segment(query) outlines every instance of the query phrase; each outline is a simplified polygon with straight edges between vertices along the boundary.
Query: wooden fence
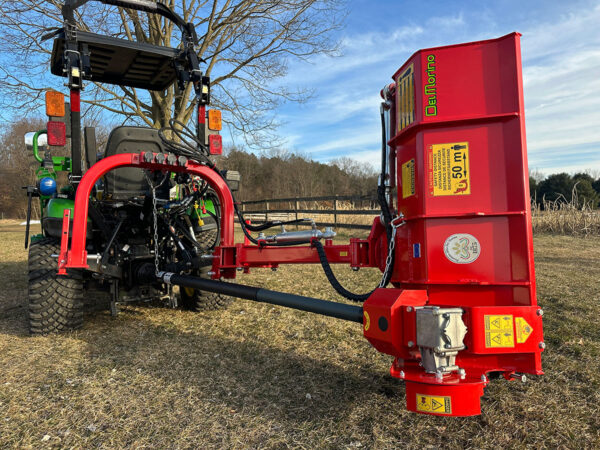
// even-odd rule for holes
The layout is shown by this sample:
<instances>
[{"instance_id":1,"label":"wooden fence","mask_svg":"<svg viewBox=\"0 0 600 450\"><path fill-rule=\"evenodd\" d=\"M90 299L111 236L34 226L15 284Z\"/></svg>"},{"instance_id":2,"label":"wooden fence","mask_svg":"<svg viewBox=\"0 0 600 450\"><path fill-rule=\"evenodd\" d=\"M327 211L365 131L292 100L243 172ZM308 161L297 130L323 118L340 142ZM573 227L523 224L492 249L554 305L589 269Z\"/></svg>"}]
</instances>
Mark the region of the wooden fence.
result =
<instances>
[{"instance_id":1,"label":"wooden fence","mask_svg":"<svg viewBox=\"0 0 600 450\"><path fill-rule=\"evenodd\" d=\"M300 197L246 201L240 204L245 218L258 222L264 222L270 220L291 220L304 218L309 214L319 227L327 226L352 229L371 229L371 223L352 223L340 219L347 216L354 220L372 222L373 216L380 215L380 209L376 209L377 201L372 195L366 196L347 196L333 195L335 196ZM321 221L322 217L327 215L330 221ZM298 224L301 226L309 224Z\"/></svg>"}]
</instances>

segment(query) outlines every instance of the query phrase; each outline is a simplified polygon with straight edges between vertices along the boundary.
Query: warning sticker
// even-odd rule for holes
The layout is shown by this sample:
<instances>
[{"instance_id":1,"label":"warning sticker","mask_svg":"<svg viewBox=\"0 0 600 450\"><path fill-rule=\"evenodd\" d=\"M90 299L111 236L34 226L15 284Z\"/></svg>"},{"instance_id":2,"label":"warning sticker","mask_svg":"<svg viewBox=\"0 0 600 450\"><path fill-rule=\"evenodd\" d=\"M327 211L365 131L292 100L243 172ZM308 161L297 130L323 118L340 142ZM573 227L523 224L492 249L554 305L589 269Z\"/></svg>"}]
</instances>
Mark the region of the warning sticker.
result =
<instances>
[{"instance_id":1,"label":"warning sticker","mask_svg":"<svg viewBox=\"0 0 600 450\"><path fill-rule=\"evenodd\" d=\"M412 64L397 78L397 113L398 131L402 130L412 123L414 122L415 116L414 74L414 64Z\"/></svg>"},{"instance_id":2,"label":"warning sticker","mask_svg":"<svg viewBox=\"0 0 600 450\"><path fill-rule=\"evenodd\" d=\"M414 158L402 164L401 174L402 178L402 198L406 198L411 196L415 194L415 160Z\"/></svg>"},{"instance_id":3,"label":"warning sticker","mask_svg":"<svg viewBox=\"0 0 600 450\"><path fill-rule=\"evenodd\" d=\"M363 312L364 318L364 331L368 331L370 327L370 317L367 311L365 311Z\"/></svg>"},{"instance_id":4,"label":"warning sticker","mask_svg":"<svg viewBox=\"0 0 600 450\"><path fill-rule=\"evenodd\" d=\"M458 142L460 143L436 144L429 146L428 161L428 175L429 191L432 196L442 196L469 195L471 192L469 162L469 146L468 142Z\"/></svg>"},{"instance_id":5,"label":"warning sticker","mask_svg":"<svg viewBox=\"0 0 600 450\"><path fill-rule=\"evenodd\" d=\"M485 327L485 348L511 348L515 347L514 334L513 315L484 315Z\"/></svg>"},{"instance_id":6,"label":"warning sticker","mask_svg":"<svg viewBox=\"0 0 600 450\"><path fill-rule=\"evenodd\" d=\"M515 319L516 333L516 342L520 344L525 343L533 331L533 329L527 322L523 317L518 317Z\"/></svg>"},{"instance_id":7,"label":"warning sticker","mask_svg":"<svg viewBox=\"0 0 600 450\"><path fill-rule=\"evenodd\" d=\"M416 394L417 404L417 411L430 413L443 414L451 414L452 411L451 406L451 398L448 396L432 396L420 394Z\"/></svg>"}]
</instances>

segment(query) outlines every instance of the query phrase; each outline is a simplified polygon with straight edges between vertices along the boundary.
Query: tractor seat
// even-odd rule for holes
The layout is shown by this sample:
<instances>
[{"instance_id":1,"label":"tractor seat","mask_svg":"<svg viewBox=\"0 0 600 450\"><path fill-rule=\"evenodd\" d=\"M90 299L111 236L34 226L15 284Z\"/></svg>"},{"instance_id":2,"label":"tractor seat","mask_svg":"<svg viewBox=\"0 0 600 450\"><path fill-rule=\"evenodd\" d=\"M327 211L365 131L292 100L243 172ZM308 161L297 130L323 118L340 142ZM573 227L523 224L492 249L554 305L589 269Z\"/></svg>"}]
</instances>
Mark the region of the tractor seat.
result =
<instances>
[{"instance_id":1,"label":"tractor seat","mask_svg":"<svg viewBox=\"0 0 600 450\"><path fill-rule=\"evenodd\" d=\"M104 157L112 156L117 154L126 153L138 153L143 152L165 153L166 151L156 129L147 127L120 126L112 130L107 141ZM149 187L144 175L143 171L138 168L118 168L107 173L105 177L105 195L109 198L116 200L124 200L145 195L149 192Z\"/></svg>"}]
</instances>

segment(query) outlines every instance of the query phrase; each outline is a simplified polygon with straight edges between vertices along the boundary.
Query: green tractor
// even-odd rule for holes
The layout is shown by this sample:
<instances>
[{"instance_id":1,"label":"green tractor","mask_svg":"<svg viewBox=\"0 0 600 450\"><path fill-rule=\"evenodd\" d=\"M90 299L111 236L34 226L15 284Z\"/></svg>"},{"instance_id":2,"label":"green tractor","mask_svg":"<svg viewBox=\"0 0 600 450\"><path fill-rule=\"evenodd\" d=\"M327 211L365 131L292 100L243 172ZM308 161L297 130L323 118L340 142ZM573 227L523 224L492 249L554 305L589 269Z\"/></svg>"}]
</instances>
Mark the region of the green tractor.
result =
<instances>
[{"instance_id":1,"label":"green tractor","mask_svg":"<svg viewBox=\"0 0 600 450\"><path fill-rule=\"evenodd\" d=\"M114 314L118 302L162 299L170 305L193 310L222 308L229 302L226 296L182 287L178 293L170 285L157 283L154 274L157 267L208 278L211 251L219 242L220 206L218 198L205 180L191 174L122 168L109 172L96 183L90 197L86 235L89 267L85 270L69 270L67 276L57 274L65 210L73 217L75 196L83 173L107 156L144 151L172 157L188 157L213 166L212 157L221 153L221 119L219 111L205 109L210 100L210 81L199 69L200 61L194 49L198 43L194 27L162 4L138 0L99 0L103 3L159 14L173 21L182 32L182 45L176 49L128 41L77 30L74 10L89 0L66 0L63 7L64 27L44 37L53 40L51 71L55 75L67 78L71 101L67 104L62 93L51 91L46 94L47 129L26 134L25 143L41 166L36 170L37 183L27 187L28 205L25 247L29 246L29 319L31 332L36 334L76 329L83 324L84 302L108 301ZM81 126L80 94L85 80L151 90L163 90L175 82L181 90L192 83L198 106L197 130L190 130L186 125L173 120L163 129L129 126L121 126L112 130L102 152L97 148L94 128ZM40 200L41 233L29 237L32 198ZM222 175L232 190L238 190L239 173L223 170ZM67 182L60 188L57 174L66 173ZM70 148L70 156L54 156Z\"/></svg>"}]
</instances>

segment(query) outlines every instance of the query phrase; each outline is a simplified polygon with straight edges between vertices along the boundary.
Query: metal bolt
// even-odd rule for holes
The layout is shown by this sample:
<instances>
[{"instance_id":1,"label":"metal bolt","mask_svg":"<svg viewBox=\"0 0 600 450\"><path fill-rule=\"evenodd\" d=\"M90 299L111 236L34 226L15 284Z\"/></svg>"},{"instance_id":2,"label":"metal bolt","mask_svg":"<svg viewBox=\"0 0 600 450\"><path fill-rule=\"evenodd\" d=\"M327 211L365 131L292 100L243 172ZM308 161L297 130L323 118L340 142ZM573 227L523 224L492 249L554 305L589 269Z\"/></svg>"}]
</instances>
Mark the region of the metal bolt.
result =
<instances>
[{"instance_id":1,"label":"metal bolt","mask_svg":"<svg viewBox=\"0 0 600 450\"><path fill-rule=\"evenodd\" d=\"M215 272L213 271L209 271L208 270L207 275L213 277L211 276L215 275Z\"/></svg>"},{"instance_id":2,"label":"metal bolt","mask_svg":"<svg viewBox=\"0 0 600 450\"><path fill-rule=\"evenodd\" d=\"M358 272L360 268L358 267L352 267L352 270L356 272Z\"/></svg>"},{"instance_id":3,"label":"metal bolt","mask_svg":"<svg viewBox=\"0 0 600 450\"><path fill-rule=\"evenodd\" d=\"M540 342L539 344L539 348L541 349L545 349L546 345L544 342Z\"/></svg>"},{"instance_id":4,"label":"metal bolt","mask_svg":"<svg viewBox=\"0 0 600 450\"><path fill-rule=\"evenodd\" d=\"M482 375L481 376L481 380L482 382L486 382L488 381L486 375L484 374Z\"/></svg>"},{"instance_id":5,"label":"metal bolt","mask_svg":"<svg viewBox=\"0 0 600 450\"><path fill-rule=\"evenodd\" d=\"M243 267L238 267L237 270L238 271L240 272L244 270Z\"/></svg>"},{"instance_id":6,"label":"metal bolt","mask_svg":"<svg viewBox=\"0 0 600 450\"><path fill-rule=\"evenodd\" d=\"M408 341L407 346L408 344L409 349L410 348L414 346L414 342L412 341Z\"/></svg>"},{"instance_id":7,"label":"metal bolt","mask_svg":"<svg viewBox=\"0 0 600 450\"><path fill-rule=\"evenodd\" d=\"M509 376L513 379L517 379L524 383L527 381L527 376L524 374L518 373L514 373Z\"/></svg>"},{"instance_id":8,"label":"metal bolt","mask_svg":"<svg viewBox=\"0 0 600 450\"><path fill-rule=\"evenodd\" d=\"M536 312L538 316L543 316L544 312L543 313L543 309L538 309Z\"/></svg>"},{"instance_id":9,"label":"metal bolt","mask_svg":"<svg viewBox=\"0 0 600 450\"><path fill-rule=\"evenodd\" d=\"M401 370L399 373L399 377L401 378L405 378L405 372Z\"/></svg>"},{"instance_id":10,"label":"metal bolt","mask_svg":"<svg viewBox=\"0 0 600 450\"><path fill-rule=\"evenodd\" d=\"M466 373L465 369L461 368L459 368L458 370L458 374L462 380L463 379L466 377Z\"/></svg>"},{"instance_id":11,"label":"metal bolt","mask_svg":"<svg viewBox=\"0 0 600 450\"><path fill-rule=\"evenodd\" d=\"M441 371L437 371L435 375L436 379L436 380L441 381L443 379L443 375Z\"/></svg>"},{"instance_id":12,"label":"metal bolt","mask_svg":"<svg viewBox=\"0 0 600 450\"><path fill-rule=\"evenodd\" d=\"M409 305L406 309L407 312L412 312L413 310L414 309L410 306Z\"/></svg>"}]
</instances>

